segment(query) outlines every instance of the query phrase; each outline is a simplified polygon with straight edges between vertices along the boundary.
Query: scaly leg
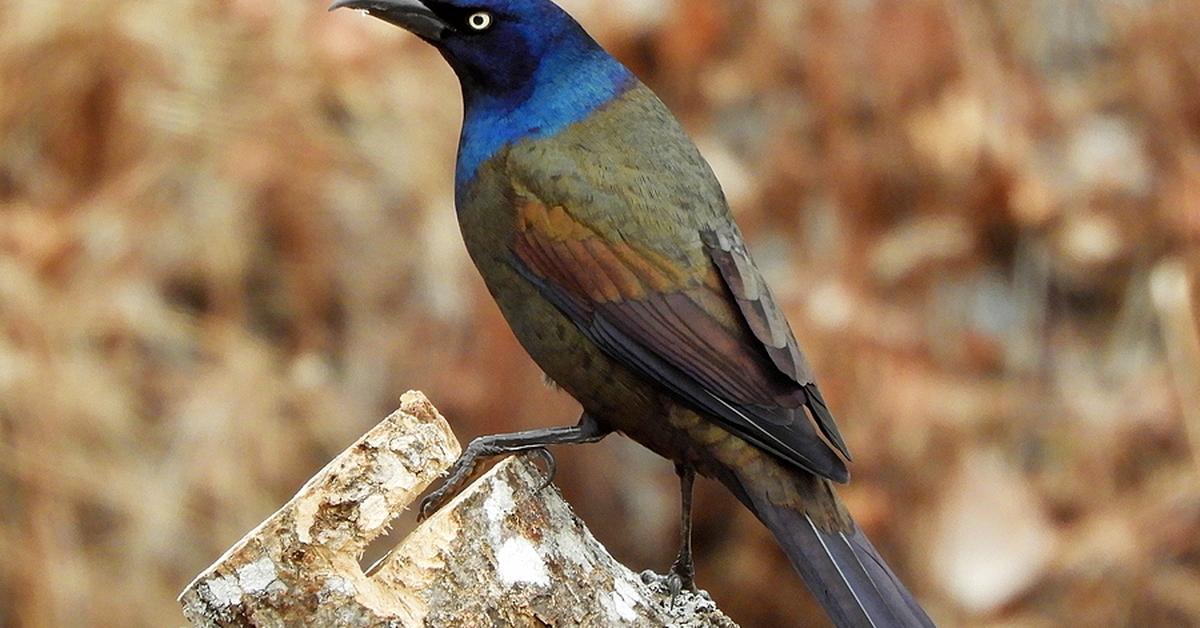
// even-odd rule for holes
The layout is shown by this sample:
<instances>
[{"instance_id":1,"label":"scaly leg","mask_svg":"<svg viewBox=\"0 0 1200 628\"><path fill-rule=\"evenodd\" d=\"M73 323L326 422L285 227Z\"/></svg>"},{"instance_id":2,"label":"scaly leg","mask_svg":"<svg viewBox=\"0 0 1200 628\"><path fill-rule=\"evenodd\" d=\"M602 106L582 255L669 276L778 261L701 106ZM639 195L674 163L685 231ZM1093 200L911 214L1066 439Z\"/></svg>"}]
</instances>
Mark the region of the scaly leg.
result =
<instances>
[{"instance_id":1,"label":"scaly leg","mask_svg":"<svg viewBox=\"0 0 1200 628\"><path fill-rule=\"evenodd\" d=\"M586 444L598 442L612 431L601 425L585 412L576 426L539 429L521 432L478 437L470 442L464 452L453 465L446 480L423 500L420 509L420 519L424 519L443 506L458 492L484 459L504 455L529 452L538 454L546 460L548 469L546 481L542 488L550 484L556 471L555 459L546 447L553 445Z\"/></svg>"},{"instance_id":2,"label":"scaly leg","mask_svg":"<svg viewBox=\"0 0 1200 628\"><path fill-rule=\"evenodd\" d=\"M668 578L668 586L673 599L683 590L695 591L695 570L693 561L691 540L692 532L692 500L695 472L693 468L685 464L676 464L676 472L680 479L681 495L681 543L679 553L671 568Z\"/></svg>"}]
</instances>

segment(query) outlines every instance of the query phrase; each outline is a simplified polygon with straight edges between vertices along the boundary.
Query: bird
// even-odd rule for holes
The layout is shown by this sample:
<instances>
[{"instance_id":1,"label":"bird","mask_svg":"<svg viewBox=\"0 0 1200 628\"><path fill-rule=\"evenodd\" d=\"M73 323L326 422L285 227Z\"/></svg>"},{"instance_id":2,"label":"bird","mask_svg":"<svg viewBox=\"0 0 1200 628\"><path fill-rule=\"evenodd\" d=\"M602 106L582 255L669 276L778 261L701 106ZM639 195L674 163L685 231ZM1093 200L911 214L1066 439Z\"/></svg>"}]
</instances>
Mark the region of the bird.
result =
<instances>
[{"instance_id":1,"label":"bird","mask_svg":"<svg viewBox=\"0 0 1200 628\"><path fill-rule=\"evenodd\" d=\"M681 487L681 549L666 578L672 592L696 588L691 545L691 491L696 473L720 482L769 529L836 627L933 626L933 622L854 521L833 488L848 481L850 453L783 312L753 260L715 174L677 119L654 93L552 0L338 0L329 9L351 8L407 30L437 49L458 78L463 102L463 120L454 174L455 210L468 253L518 341L551 381L579 401L583 411L575 425L480 437L468 444L444 483L422 503L423 516L443 505L486 458L532 451L553 460L546 446L594 443L613 433L623 434L674 463Z\"/></svg>"}]
</instances>

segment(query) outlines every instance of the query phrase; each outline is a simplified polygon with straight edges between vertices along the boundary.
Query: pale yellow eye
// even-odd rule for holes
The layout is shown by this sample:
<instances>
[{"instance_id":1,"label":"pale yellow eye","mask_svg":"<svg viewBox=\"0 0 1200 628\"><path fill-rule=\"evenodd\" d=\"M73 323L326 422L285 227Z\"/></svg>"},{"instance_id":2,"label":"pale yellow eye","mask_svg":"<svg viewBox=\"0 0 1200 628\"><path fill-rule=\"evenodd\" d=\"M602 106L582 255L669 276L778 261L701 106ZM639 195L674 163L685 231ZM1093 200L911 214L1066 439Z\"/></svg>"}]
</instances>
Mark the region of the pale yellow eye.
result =
<instances>
[{"instance_id":1,"label":"pale yellow eye","mask_svg":"<svg viewBox=\"0 0 1200 628\"><path fill-rule=\"evenodd\" d=\"M473 14L468 17L468 25L473 29L477 31L484 31L492 25L493 21L493 16L489 13L485 11L481 11Z\"/></svg>"}]
</instances>

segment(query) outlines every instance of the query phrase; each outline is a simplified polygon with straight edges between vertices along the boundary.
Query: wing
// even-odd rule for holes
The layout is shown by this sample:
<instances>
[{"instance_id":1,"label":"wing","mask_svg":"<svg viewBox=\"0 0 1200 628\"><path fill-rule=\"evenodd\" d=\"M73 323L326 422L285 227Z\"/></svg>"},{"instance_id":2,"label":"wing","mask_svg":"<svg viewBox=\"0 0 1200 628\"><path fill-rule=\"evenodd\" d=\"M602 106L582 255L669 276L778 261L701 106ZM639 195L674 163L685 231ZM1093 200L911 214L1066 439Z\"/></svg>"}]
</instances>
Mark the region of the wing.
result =
<instances>
[{"instance_id":1,"label":"wing","mask_svg":"<svg viewBox=\"0 0 1200 628\"><path fill-rule=\"evenodd\" d=\"M739 234L704 231L701 237L708 253L716 266L726 286L738 304L738 309L757 340L761 342L776 368L803 387L807 395L806 403L822 433L849 460L850 454L831 414L815 383L811 368L799 347L782 310L775 301L759 270L752 260L746 247Z\"/></svg>"},{"instance_id":2,"label":"wing","mask_svg":"<svg viewBox=\"0 0 1200 628\"><path fill-rule=\"evenodd\" d=\"M842 483L849 475L838 452L850 457L783 315L733 227L721 233L676 225L656 232L656 247L625 235L620 228L588 221L588 211L575 211L566 194L554 194L559 202L549 203L518 184L511 199L517 210L517 228L512 247L513 265L607 354L655 381L687 403L721 422L729 430L783 460ZM693 247L692 255L666 255L662 246ZM663 233L681 233L674 241L664 240Z\"/></svg>"}]
</instances>

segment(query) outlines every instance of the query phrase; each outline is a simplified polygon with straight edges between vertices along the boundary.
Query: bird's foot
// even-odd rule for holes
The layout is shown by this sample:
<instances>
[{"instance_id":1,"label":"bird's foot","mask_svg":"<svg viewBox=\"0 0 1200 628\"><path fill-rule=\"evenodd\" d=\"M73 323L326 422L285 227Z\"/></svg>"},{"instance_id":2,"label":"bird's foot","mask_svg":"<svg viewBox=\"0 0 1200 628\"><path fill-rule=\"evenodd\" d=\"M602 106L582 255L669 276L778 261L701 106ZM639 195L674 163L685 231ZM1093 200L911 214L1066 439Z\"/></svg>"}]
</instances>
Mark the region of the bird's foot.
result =
<instances>
[{"instance_id":1,"label":"bird's foot","mask_svg":"<svg viewBox=\"0 0 1200 628\"><path fill-rule=\"evenodd\" d=\"M684 592L708 599L708 593L696 587L694 569L690 562L685 563L677 560L666 574L658 574L651 570L645 570L640 574L642 582L670 596L672 607L680 599Z\"/></svg>"},{"instance_id":2,"label":"bird's foot","mask_svg":"<svg viewBox=\"0 0 1200 628\"><path fill-rule=\"evenodd\" d=\"M667 584L673 600L683 591L686 590L692 593L697 593L698 589L695 585L695 569L690 555L686 556L680 555L673 564L667 576Z\"/></svg>"},{"instance_id":3,"label":"bird's foot","mask_svg":"<svg viewBox=\"0 0 1200 628\"><path fill-rule=\"evenodd\" d=\"M546 446L593 443L601 440L611 431L593 419L585 411L576 426L538 429L521 432L481 436L471 441L462 454L451 467L447 479L421 502L419 516L420 521L426 519L452 499L474 473L479 463L488 458L523 453L535 454L545 461L547 469L545 481L538 487L538 492L550 485L556 473L556 461Z\"/></svg>"},{"instance_id":4,"label":"bird's foot","mask_svg":"<svg viewBox=\"0 0 1200 628\"><path fill-rule=\"evenodd\" d=\"M539 447L514 451L507 448L496 446L480 440L471 442L463 453L451 467L447 477L441 484L421 501L418 520L423 521L444 506L458 494L484 459L511 453L526 453L540 457L545 463L547 468L544 480L538 487L539 492L551 484L556 472L556 462L552 453L546 447Z\"/></svg>"}]
</instances>

